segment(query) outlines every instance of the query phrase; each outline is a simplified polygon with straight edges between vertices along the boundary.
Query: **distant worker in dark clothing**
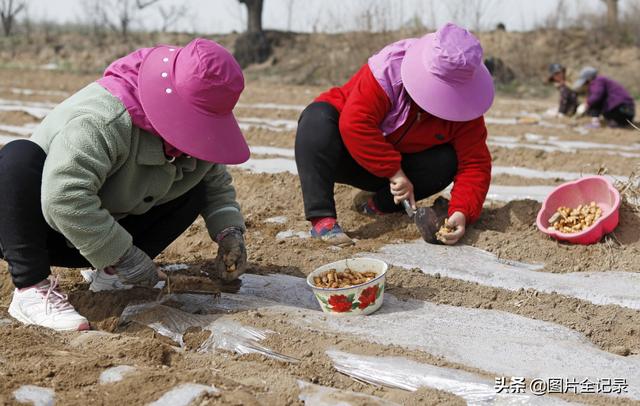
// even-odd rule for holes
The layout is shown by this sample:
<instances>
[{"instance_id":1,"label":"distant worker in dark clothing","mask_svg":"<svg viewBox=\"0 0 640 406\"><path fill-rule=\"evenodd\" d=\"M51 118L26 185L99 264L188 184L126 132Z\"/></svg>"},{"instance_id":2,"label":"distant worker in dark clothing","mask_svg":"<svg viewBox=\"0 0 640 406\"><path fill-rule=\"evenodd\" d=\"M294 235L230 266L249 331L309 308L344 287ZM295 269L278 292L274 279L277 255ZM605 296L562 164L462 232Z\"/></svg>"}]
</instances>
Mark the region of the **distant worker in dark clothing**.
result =
<instances>
[{"instance_id":1,"label":"distant worker in dark clothing","mask_svg":"<svg viewBox=\"0 0 640 406\"><path fill-rule=\"evenodd\" d=\"M579 77L572 88L577 91L586 90L587 95L586 108L586 113L593 118L590 127L595 128L600 128L600 116L603 116L608 127L628 127L633 120L635 115L635 102L626 89L619 83L609 78L598 74L598 69L591 67L584 67L580 73Z\"/></svg>"},{"instance_id":2,"label":"distant worker in dark clothing","mask_svg":"<svg viewBox=\"0 0 640 406\"><path fill-rule=\"evenodd\" d=\"M491 75L494 79L494 82L501 84L506 84L511 83L515 79L515 75L512 69L506 65L502 59L492 56L490 56L484 60L485 66Z\"/></svg>"},{"instance_id":3,"label":"distant worker in dark clothing","mask_svg":"<svg viewBox=\"0 0 640 406\"><path fill-rule=\"evenodd\" d=\"M560 93L560 98L558 110L558 114L566 116L573 116L576 112L578 105L578 98L577 93L566 84L566 69L562 64L554 63L549 65L548 72L549 70L548 82L553 83Z\"/></svg>"}]
</instances>

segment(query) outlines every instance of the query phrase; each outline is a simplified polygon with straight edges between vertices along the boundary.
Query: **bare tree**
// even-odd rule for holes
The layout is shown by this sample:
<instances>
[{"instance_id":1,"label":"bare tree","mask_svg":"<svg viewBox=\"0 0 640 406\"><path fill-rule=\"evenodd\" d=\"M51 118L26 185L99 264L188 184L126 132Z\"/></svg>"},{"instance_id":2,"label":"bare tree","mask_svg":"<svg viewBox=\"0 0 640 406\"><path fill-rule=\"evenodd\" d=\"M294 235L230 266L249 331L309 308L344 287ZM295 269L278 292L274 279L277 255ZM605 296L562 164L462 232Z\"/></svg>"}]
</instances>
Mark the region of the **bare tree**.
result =
<instances>
[{"instance_id":1,"label":"bare tree","mask_svg":"<svg viewBox=\"0 0 640 406\"><path fill-rule=\"evenodd\" d=\"M254 63L261 63L267 60L272 52L271 44L263 30L262 19L264 0L237 0L247 8L247 31L236 39L234 54L240 65L244 67Z\"/></svg>"},{"instance_id":2,"label":"bare tree","mask_svg":"<svg viewBox=\"0 0 640 406\"><path fill-rule=\"evenodd\" d=\"M488 12L500 6L500 0L468 0L472 22L471 26L472 26L474 30L479 31L485 28L484 20Z\"/></svg>"},{"instance_id":3,"label":"bare tree","mask_svg":"<svg viewBox=\"0 0 640 406\"><path fill-rule=\"evenodd\" d=\"M85 25L90 29L90 34L97 45L101 46L104 40L106 28L106 23L103 17L104 12L102 2L98 0L93 0L91 1L85 1L81 2L81 13L78 17L78 23L81 25Z\"/></svg>"},{"instance_id":4,"label":"bare tree","mask_svg":"<svg viewBox=\"0 0 640 406\"><path fill-rule=\"evenodd\" d=\"M450 18L454 23L461 24L461 20L465 13L464 7L464 3L461 4L458 0L450 0L444 3L447 10Z\"/></svg>"},{"instance_id":5,"label":"bare tree","mask_svg":"<svg viewBox=\"0 0 640 406\"><path fill-rule=\"evenodd\" d=\"M247 33L258 33L263 32L262 23L262 16L263 10L264 0L237 0L246 6L248 15L247 23Z\"/></svg>"},{"instance_id":6,"label":"bare tree","mask_svg":"<svg viewBox=\"0 0 640 406\"><path fill-rule=\"evenodd\" d=\"M110 27L113 30L120 33L126 41L129 36L131 26L136 19L139 12L148 7L159 2L161 0L95 0L93 1L100 4L95 4L95 9L106 26Z\"/></svg>"},{"instance_id":7,"label":"bare tree","mask_svg":"<svg viewBox=\"0 0 640 406\"><path fill-rule=\"evenodd\" d=\"M567 5L565 0L558 0L556 4L555 10L547 17L544 24L546 28L555 29L560 29L564 24L568 14Z\"/></svg>"},{"instance_id":8,"label":"bare tree","mask_svg":"<svg viewBox=\"0 0 640 406\"><path fill-rule=\"evenodd\" d=\"M490 14L490 12L500 6L501 0L450 0L445 3L444 4L449 13L451 19L458 24L467 25L478 32L486 27L485 17Z\"/></svg>"},{"instance_id":9,"label":"bare tree","mask_svg":"<svg viewBox=\"0 0 640 406\"><path fill-rule=\"evenodd\" d=\"M640 21L640 1L635 0L633 1L628 1L626 9L624 15L624 22L630 32L635 40L636 46L640 46L640 25L636 22Z\"/></svg>"},{"instance_id":10,"label":"bare tree","mask_svg":"<svg viewBox=\"0 0 640 406\"><path fill-rule=\"evenodd\" d=\"M360 7L361 11L360 14L353 16L356 23L355 29L359 31L370 32L381 32L385 33L389 31L393 28L393 6L389 10L389 3L385 0L372 0L365 3L361 3ZM403 14L400 10L399 15L402 20Z\"/></svg>"},{"instance_id":11,"label":"bare tree","mask_svg":"<svg viewBox=\"0 0 640 406\"><path fill-rule=\"evenodd\" d=\"M436 11L436 7L433 0L425 0L426 5L425 3L424 5L428 11L425 11L425 17L426 21L425 23L426 27L433 29L437 26ZM422 8L423 3L422 0L420 4Z\"/></svg>"},{"instance_id":12,"label":"bare tree","mask_svg":"<svg viewBox=\"0 0 640 406\"><path fill-rule=\"evenodd\" d=\"M167 32L187 15L188 9L187 5L182 4L178 6L174 5L165 8L161 4L158 8L159 13L162 19L161 32Z\"/></svg>"},{"instance_id":13,"label":"bare tree","mask_svg":"<svg viewBox=\"0 0 640 406\"><path fill-rule=\"evenodd\" d=\"M5 36L10 36L14 27L15 21L16 16L25 9L26 5L26 0L0 0L0 18L2 22L3 30Z\"/></svg>"},{"instance_id":14,"label":"bare tree","mask_svg":"<svg viewBox=\"0 0 640 406\"><path fill-rule=\"evenodd\" d=\"M619 14L618 10L618 6L619 0L601 0L606 3L607 11L607 25L611 28L617 27Z\"/></svg>"},{"instance_id":15,"label":"bare tree","mask_svg":"<svg viewBox=\"0 0 640 406\"><path fill-rule=\"evenodd\" d=\"M287 11L287 22L286 28L289 33L292 29L293 12L295 7L296 0L285 0L285 7Z\"/></svg>"},{"instance_id":16,"label":"bare tree","mask_svg":"<svg viewBox=\"0 0 640 406\"><path fill-rule=\"evenodd\" d=\"M237 2L231 3L226 3L226 13L230 19L234 20L237 26L242 27L246 27L247 23L247 19L245 13L246 9L241 3Z\"/></svg>"}]
</instances>

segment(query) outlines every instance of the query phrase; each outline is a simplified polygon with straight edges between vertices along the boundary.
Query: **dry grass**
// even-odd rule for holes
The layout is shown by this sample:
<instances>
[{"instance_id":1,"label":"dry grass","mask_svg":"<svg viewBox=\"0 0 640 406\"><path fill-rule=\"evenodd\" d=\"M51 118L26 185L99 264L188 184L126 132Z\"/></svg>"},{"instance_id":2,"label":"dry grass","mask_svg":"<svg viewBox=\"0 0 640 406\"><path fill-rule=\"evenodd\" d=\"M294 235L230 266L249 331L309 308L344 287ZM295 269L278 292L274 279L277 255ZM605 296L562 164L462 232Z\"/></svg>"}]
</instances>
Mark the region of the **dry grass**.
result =
<instances>
[{"instance_id":1,"label":"dry grass","mask_svg":"<svg viewBox=\"0 0 640 406\"><path fill-rule=\"evenodd\" d=\"M635 212L640 212L640 165L631 172L631 173L626 181L616 181L615 186L618 190L622 198L623 204L625 204Z\"/></svg>"},{"instance_id":2,"label":"dry grass","mask_svg":"<svg viewBox=\"0 0 640 406\"><path fill-rule=\"evenodd\" d=\"M614 186L619 192L622 200L622 204L624 204L631 208L635 212L640 212L640 164L629 174L627 181L617 180L614 182ZM604 176L609 172L607 166L601 165L597 171L597 175Z\"/></svg>"},{"instance_id":3,"label":"dry grass","mask_svg":"<svg viewBox=\"0 0 640 406\"><path fill-rule=\"evenodd\" d=\"M599 245L603 258L606 258L608 269L614 269L615 264L618 256L618 250L624 246L624 245L616 238L615 231L607 235L606 235Z\"/></svg>"},{"instance_id":4,"label":"dry grass","mask_svg":"<svg viewBox=\"0 0 640 406\"><path fill-rule=\"evenodd\" d=\"M628 207L631 211L640 213L640 166L633 170L626 181L616 180L613 184L619 192L622 200L621 206ZM613 266L616 255L616 249L625 246L618 239L614 231L606 236L603 240L601 245L602 255L608 260L610 267ZM597 174L603 176L608 173L608 168L602 164L598 169Z\"/></svg>"}]
</instances>

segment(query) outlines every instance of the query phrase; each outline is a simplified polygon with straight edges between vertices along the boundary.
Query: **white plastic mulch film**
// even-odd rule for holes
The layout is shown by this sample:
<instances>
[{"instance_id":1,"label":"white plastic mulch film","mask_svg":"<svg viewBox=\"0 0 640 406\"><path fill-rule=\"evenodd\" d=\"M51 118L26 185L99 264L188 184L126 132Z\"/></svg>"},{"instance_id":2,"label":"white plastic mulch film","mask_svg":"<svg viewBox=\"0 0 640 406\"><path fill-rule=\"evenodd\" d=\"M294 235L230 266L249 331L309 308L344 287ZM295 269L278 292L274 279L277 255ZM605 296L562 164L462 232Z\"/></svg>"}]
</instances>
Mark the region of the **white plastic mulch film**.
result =
<instances>
[{"instance_id":1,"label":"white plastic mulch film","mask_svg":"<svg viewBox=\"0 0 640 406\"><path fill-rule=\"evenodd\" d=\"M640 400L640 364L632 357L623 357L598 349L580 333L556 324L532 319L501 311L456 307L415 300L399 300L391 294L385 295L385 302L379 311L367 317L331 317L319 311L317 303L304 279L285 275L243 275L243 285L238 294L223 294L218 303L200 295L171 295L171 300L180 304L180 309L169 310L169 316L163 317L161 312L155 312L154 321L176 336L181 335L191 325L201 325L221 335L208 339L201 349L224 348L244 353L247 349L270 356L260 344L258 339L268 332L258 332L238 326L236 322L221 314L207 314L215 311L232 311L257 309L266 314L271 313L286 318L288 323L301 328L338 334L346 334L383 345L394 345L410 349L424 351L452 362L487 371L498 376L520 376L534 378L564 377L597 380L604 378L625 377L629 391L621 396ZM150 319L139 318L145 324L155 326ZM187 323L177 323L178 315L187 319Z\"/></svg>"},{"instance_id":2,"label":"white plastic mulch film","mask_svg":"<svg viewBox=\"0 0 640 406\"><path fill-rule=\"evenodd\" d=\"M602 378L625 377L628 384L628 393L621 396L640 400L640 364L631 357L623 357L598 349L580 333L553 323L535 320L506 312L441 305L417 300L399 300L391 294L385 295L385 302L379 311L367 317L332 317L320 312L317 304L304 279L283 275L258 276L254 275L245 275L242 282L246 285L234 299L242 302L243 307L252 304L279 315L286 314L287 323L313 330L357 336L365 340L385 345L395 345L411 349L421 350L448 360L494 373L498 376L522 376L532 378L571 377L596 381Z\"/></svg>"},{"instance_id":3,"label":"white plastic mulch film","mask_svg":"<svg viewBox=\"0 0 640 406\"><path fill-rule=\"evenodd\" d=\"M411 391L415 391L422 387L427 387L440 390L454 394L464 399L468 405L491 405L495 404L506 405L567 405L570 403L551 397L538 397L530 395L508 394L498 394L495 389L493 383L477 375L458 370L419 363L405 358L397 357L378 357L357 355L330 349L327 354L332 360L336 370L354 378L368 383Z\"/></svg>"},{"instance_id":4,"label":"white plastic mulch film","mask_svg":"<svg viewBox=\"0 0 640 406\"><path fill-rule=\"evenodd\" d=\"M525 199L531 199L541 202L553 190L553 186L545 186L541 185L533 186L509 186L497 185L491 184L487 196L487 200L503 201L507 202L512 200ZM255 173L270 173L268 174L288 172L292 174L297 174L297 168L294 160L287 158L279 157L275 158L253 158L237 167ZM450 188L446 188L445 192L450 192Z\"/></svg>"},{"instance_id":5,"label":"white plastic mulch film","mask_svg":"<svg viewBox=\"0 0 640 406\"><path fill-rule=\"evenodd\" d=\"M13 392L14 399L20 403L28 403L34 406L51 406L55 405L55 393L53 389L40 387L32 385L24 385Z\"/></svg>"},{"instance_id":6,"label":"white plastic mulch film","mask_svg":"<svg viewBox=\"0 0 640 406\"><path fill-rule=\"evenodd\" d=\"M295 175L298 173L296 165L294 160L285 158L276 158L254 159L252 158L246 162L237 166L243 169L255 173L265 173L270 174L288 172Z\"/></svg>"},{"instance_id":7,"label":"white plastic mulch film","mask_svg":"<svg viewBox=\"0 0 640 406\"><path fill-rule=\"evenodd\" d=\"M183 335L186 330L190 327L199 327L203 328L210 324L217 315L201 315L191 314L173 307L163 305L163 304L152 302L135 305L130 305L125 308L120 318L120 323L135 322L150 327L159 334L168 337L181 346L184 346Z\"/></svg>"},{"instance_id":8,"label":"white plastic mulch film","mask_svg":"<svg viewBox=\"0 0 640 406\"><path fill-rule=\"evenodd\" d=\"M629 392L621 396L640 400L640 363L632 357L623 357L598 349L581 334L557 324L535 320L501 311L456 307L412 300L400 301L390 294L385 296L385 302L379 311L368 317L328 317L317 312L291 310L287 317L288 322L298 326L328 332L348 334L383 345L394 345L426 352L453 362L488 371L499 376L539 378L544 379L556 377L575 378L581 380L587 378L592 381L608 378L625 377ZM276 308L273 310L282 313L284 309Z\"/></svg>"},{"instance_id":9,"label":"white plastic mulch film","mask_svg":"<svg viewBox=\"0 0 640 406\"><path fill-rule=\"evenodd\" d=\"M300 390L299 396L299 400L303 401L305 405L316 406L354 406L358 405L377 406L399 406L399 404L374 396L314 384L303 381L298 381L298 386Z\"/></svg>"},{"instance_id":10,"label":"white plastic mulch film","mask_svg":"<svg viewBox=\"0 0 640 406\"><path fill-rule=\"evenodd\" d=\"M294 358L278 353L259 343L270 332L242 325L226 317L219 311L230 308L223 302L219 304L212 300L210 295L198 295L185 294L168 296L164 300L170 300L179 304L181 309L155 302L126 306L120 318L120 323L135 322L153 329L159 334L168 337L182 347L184 346L184 334L189 327L199 327L212 333L202 344L198 351L205 352L224 350L242 354L257 353L277 360L289 362L297 362ZM211 313L215 311L219 313Z\"/></svg>"},{"instance_id":11,"label":"white plastic mulch film","mask_svg":"<svg viewBox=\"0 0 640 406\"><path fill-rule=\"evenodd\" d=\"M285 216L273 216L275 217L271 217L264 220L265 223L276 224L286 224L286 223L288 220L289 219Z\"/></svg>"},{"instance_id":12,"label":"white plastic mulch film","mask_svg":"<svg viewBox=\"0 0 640 406\"><path fill-rule=\"evenodd\" d=\"M20 111L28 114L32 116L37 119L42 119L52 110L55 105L51 103L35 102L27 102L19 100L14 100L0 99L0 111Z\"/></svg>"},{"instance_id":13,"label":"white plastic mulch film","mask_svg":"<svg viewBox=\"0 0 640 406\"><path fill-rule=\"evenodd\" d=\"M255 166L249 165L245 169L253 170L265 168L268 162L271 162L270 169L275 172L294 171L292 160L295 154L294 149L273 147L269 146L251 146L250 149L255 161L260 161ZM596 174L595 170L591 171L577 172L542 170L533 168L512 166L492 166L492 176L501 175L513 175L530 179L550 179L554 180L559 179L567 181L575 180L590 174ZM628 149L631 147L612 144L606 144L566 141L567 145L573 147L577 146L600 149L605 148L619 148ZM604 175L613 181L625 181L629 178L624 176L608 174ZM497 136L495 140L508 140L517 146L517 138L513 137L501 137ZM290 159L278 160L255 157L261 155L268 155ZM525 138L530 139L544 138L545 137L532 134L527 134ZM640 151L640 143L637 147L631 149ZM534 190L543 191L547 189L532 189ZM554 141L561 145L562 141ZM517 188L521 191L527 189ZM502 200L507 199L505 195Z\"/></svg>"},{"instance_id":14,"label":"white plastic mulch film","mask_svg":"<svg viewBox=\"0 0 640 406\"><path fill-rule=\"evenodd\" d=\"M149 404L149 406L188 406L198 397L206 393L219 393L218 389L212 386L192 383L186 383L177 386L165 393L157 400Z\"/></svg>"},{"instance_id":15,"label":"white plastic mulch film","mask_svg":"<svg viewBox=\"0 0 640 406\"><path fill-rule=\"evenodd\" d=\"M583 272L560 274L537 272L543 266L499 259L493 254L470 246L447 247L434 245L426 245L423 241L413 243L388 245L381 248L379 252L363 254L362 256L377 258L391 264L410 269L418 268L427 274L439 274L446 277L514 291L521 289L532 289L547 293L555 292L559 294L582 299L600 305L613 304L640 310L640 274L627 272Z\"/></svg>"},{"instance_id":16,"label":"white plastic mulch film","mask_svg":"<svg viewBox=\"0 0 640 406\"><path fill-rule=\"evenodd\" d=\"M136 368L132 366L126 365L120 365L109 368L102 372L99 378L99 384L108 384L118 382L124 379L125 375L135 372Z\"/></svg>"},{"instance_id":17,"label":"white plastic mulch film","mask_svg":"<svg viewBox=\"0 0 640 406\"><path fill-rule=\"evenodd\" d=\"M259 343L261 340L265 339L268 332L266 331L244 326L231 320L219 319L206 328L212 332L208 339L201 345L200 351L206 352L219 349L235 352L241 354L245 354L258 353L273 359L286 362L297 362L297 359L278 353Z\"/></svg>"}]
</instances>

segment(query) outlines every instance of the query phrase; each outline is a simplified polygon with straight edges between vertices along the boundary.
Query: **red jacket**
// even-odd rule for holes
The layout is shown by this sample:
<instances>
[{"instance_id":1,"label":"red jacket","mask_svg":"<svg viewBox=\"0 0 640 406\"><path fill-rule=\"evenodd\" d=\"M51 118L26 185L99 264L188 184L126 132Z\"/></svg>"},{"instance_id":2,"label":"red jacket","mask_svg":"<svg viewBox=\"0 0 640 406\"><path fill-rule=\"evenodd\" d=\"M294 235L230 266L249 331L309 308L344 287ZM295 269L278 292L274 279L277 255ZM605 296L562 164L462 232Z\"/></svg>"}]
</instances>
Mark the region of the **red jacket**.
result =
<instances>
[{"instance_id":1,"label":"red jacket","mask_svg":"<svg viewBox=\"0 0 640 406\"><path fill-rule=\"evenodd\" d=\"M392 106L389 98L374 77L368 65L364 65L348 82L341 87L333 88L319 96L315 101L328 102L340 112L339 128L344 144L356 162L371 173L379 177L391 178L401 167L402 153L415 153L446 143L451 143L457 153L458 161L458 170L454 180L449 209L449 215L456 211L462 212L470 223L478 219L491 181L491 156L486 143L487 133L483 117L467 122L454 122L441 119L420 110L417 105L413 104L409 116L404 125L397 130L385 137L379 126Z\"/></svg>"}]
</instances>

